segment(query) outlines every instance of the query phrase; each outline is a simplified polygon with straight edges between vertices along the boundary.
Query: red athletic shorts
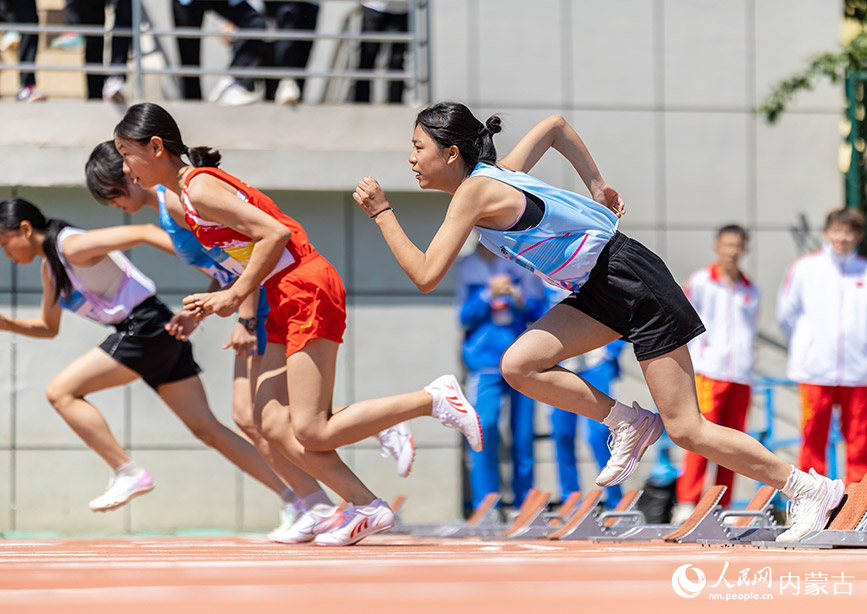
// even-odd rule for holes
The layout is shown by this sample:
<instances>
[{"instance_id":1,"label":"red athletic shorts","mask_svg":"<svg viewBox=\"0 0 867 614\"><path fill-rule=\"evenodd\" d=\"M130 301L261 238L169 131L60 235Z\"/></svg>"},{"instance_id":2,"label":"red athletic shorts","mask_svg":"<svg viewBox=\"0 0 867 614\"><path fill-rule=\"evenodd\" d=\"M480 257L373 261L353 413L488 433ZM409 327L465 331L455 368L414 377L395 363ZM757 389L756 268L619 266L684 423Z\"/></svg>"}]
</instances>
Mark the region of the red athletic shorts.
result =
<instances>
[{"instance_id":1,"label":"red athletic shorts","mask_svg":"<svg viewBox=\"0 0 867 614\"><path fill-rule=\"evenodd\" d=\"M342 344L346 324L345 290L340 276L331 264L319 254L313 254L304 259L301 264L282 276L278 275L266 282L265 287L270 310L266 322L267 342L285 344L287 357L300 350L311 340L317 338L329 339Z\"/></svg>"}]
</instances>

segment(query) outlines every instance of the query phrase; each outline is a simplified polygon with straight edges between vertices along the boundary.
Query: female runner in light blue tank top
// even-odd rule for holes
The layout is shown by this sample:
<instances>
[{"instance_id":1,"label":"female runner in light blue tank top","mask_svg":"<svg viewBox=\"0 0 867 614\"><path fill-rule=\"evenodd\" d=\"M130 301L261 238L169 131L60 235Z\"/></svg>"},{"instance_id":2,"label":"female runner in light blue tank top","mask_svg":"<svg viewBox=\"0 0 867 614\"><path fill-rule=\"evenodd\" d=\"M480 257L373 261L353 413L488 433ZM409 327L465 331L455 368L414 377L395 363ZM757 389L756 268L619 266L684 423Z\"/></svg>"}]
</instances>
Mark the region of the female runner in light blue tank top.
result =
<instances>
[{"instance_id":1,"label":"female runner in light blue tank top","mask_svg":"<svg viewBox=\"0 0 867 614\"><path fill-rule=\"evenodd\" d=\"M686 342L704 329L660 258L616 229L626 207L617 192L605 182L580 137L561 115L549 117L534 127L505 158L497 161L493 135L502 129L496 115L481 123L463 104L447 102L427 107L417 117L409 162L422 189L437 189L453 195L444 220L425 252L418 249L406 235L381 186L369 176L360 181L353 197L379 228L401 268L423 293L433 290L443 278L475 227L487 248L539 274L548 282L574 293L542 317L503 354L500 367L510 386L544 403L602 422L612 430L612 457L597 479L599 487L620 483L631 474L644 451L661 435L663 424L674 443L755 480L774 486L793 499L792 528L778 537L780 541L792 541L825 524L842 497L842 482L802 472L776 456L747 434L708 422L699 412L693 369ZM616 402L558 363L621 338L631 341L659 414ZM593 199L547 185L526 174L549 148L557 150L574 166Z\"/></svg>"}]
</instances>

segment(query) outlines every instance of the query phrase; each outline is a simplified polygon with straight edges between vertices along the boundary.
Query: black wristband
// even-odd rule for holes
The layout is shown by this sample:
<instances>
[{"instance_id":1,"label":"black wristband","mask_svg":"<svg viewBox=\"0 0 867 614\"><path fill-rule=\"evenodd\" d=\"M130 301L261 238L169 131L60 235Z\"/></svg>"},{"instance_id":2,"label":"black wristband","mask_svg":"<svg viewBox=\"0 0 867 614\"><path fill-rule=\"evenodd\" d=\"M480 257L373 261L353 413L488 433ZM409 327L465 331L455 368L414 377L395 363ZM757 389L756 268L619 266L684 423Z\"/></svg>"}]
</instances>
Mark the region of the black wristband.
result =
<instances>
[{"instance_id":1,"label":"black wristband","mask_svg":"<svg viewBox=\"0 0 867 614\"><path fill-rule=\"evenodd\" d=\"M238 317L238 323L242 325L248 332L254 332L257 330L258 322L257 317L248 318L244 318Z\"/></svg>"},{"instance_id":2,"label":"black wristband","mask_svg":"<svg viewBox=\"0 0 867 614\"><path fill-rule=\"evenodd\" d=\"M370 219L373 219L382 213L388 211L393 211L393 208L389 206L390 207L385 208L370 216L369 215Z\"/></svg>"}]
</instances>

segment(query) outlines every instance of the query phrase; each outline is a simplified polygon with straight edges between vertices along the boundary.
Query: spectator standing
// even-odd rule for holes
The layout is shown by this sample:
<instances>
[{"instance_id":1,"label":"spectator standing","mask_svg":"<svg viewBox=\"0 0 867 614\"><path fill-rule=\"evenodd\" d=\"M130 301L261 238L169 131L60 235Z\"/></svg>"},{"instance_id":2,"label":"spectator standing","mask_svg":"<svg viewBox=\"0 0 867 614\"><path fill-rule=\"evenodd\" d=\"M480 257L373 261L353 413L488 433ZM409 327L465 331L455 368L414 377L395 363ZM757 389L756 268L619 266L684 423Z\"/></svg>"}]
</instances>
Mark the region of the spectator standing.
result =
<instances>
[{"instance_id":1,"label":"spectator standing","mask_svg":"<svg viewBox=\"0 0 867 614\"><path fill-rule=\"evenodd\" d=\"M305 2L288 1L284 2L264 2L265 16L272 20L278 30L302 30L315 31L320 4L313 2ZM313 40L279 40L267 45L267 53L268 63L276 67L295 68L306 68L313 45ZM299 102L302 98L305 80L301 78L285 78L280 80L272 79L266 80L265 99L274 101L278 104L287 104Z\"/></svg>"},{"instance_id":2,"label":"spectator standing","mask_svg":"<svg viewBox=\"0 0 867 614\"><path fill-rule=\"evenodd\" d=\"M9 23L17 23L38 25L38 14L35 0L0 0L0 20ZM35 88L35 73L31 71L20 71L20 88L17 95L17 100L21 102L37 102L46 100L46 96ZM21 35L18 44L19 63L35 63L39 37L38 33L26 33Z\"/></svg>"},{"instance_id":3,"label":"spectator standing","mask_svg":"<svg viewBox=\"0 0 867 614\"><path fill-rule=\"evenodd\" d=\"M480 419L485 447L481 452L470 452L470 477L473 510L488 493L500 491L499 456L499 416L502 402L508 398L510 402L510 422L512 437L512 452L514 505L519 506L533 483L534 401L511 388L505 381L499 369L500 358L507 347L534 321L543 314L545 306L543 282L533 274L497 257L479 244L474 252L462 259L458 266L458 301L460 321L466 332L461 352L467 371L467 398L475 407Z\"/></svg>"},{"instance_id":4,"label":"spectator standing","mask_svg":"<svg viewBox=\"0 0 867 614\"><path fill-rule=\"evenodd\" d=\"M777 307L777 320L788 339L788 377L799 384L803 440L799 460L799 466L825 472L827 443L833 407L839 405L841 430L846 443L847 469L845 481L849 483L860 481L867 470L867 317L867 260L854 251L863 238L865 219L860 211L847 208L833 211L827 216L821 249L799 258L789 268L779 292Z\"/></svg>"},{"instance_id":5,"label":"spectator standing","mask_svg":"<svg viewBox=\"0 0 867 614\"><path fill-rule=\"evenodd\" d=\"M201 28L205 13L209 11L215 12L238 28L266 30L265 16L244 0L172 0L173 17L176 27ZM224 86L218 87L213 100L228 105L240 105L251 104L262 99L263 92L255 90L255 79L247 77L238 77L226 81ZM230 68L252 68L261 66L264 55L265 43L259 38L248 39L238 38L233 41L233 58L230 64ZM200 66L201 52L201 39L179 37L177 41L181 65L196 67ZM187 100L202 100L201 85L199 76L186 76L181 79L182 97Z\"/></svg>"},{"instance_id":6,"label":"spectator standing","mask_svg":"<svg viewBox=\"0 0 867 614\"><path fill-rule=\"evenodd\" d=\"M738 431L744 431L750 401L754 362L754 344L757 331L761 292L740 270L740 261L747 251L748 236L745 229L737 225L728 225L718 229L715 247L716 262L691 274L685 286L685 292L707 329L688 344L694 366L699 408L707 420ZM693 511L704 488L708 460L693 451L684 451L683 470L677 482L678 503L671 520L677 524L683 522ZM731 501L734 472L718 465L714 483L728 487L720 502L726 507Z\"/></svg>"},{"instance_id":7,"label":"spectator standing","mask_svg":"<svg viewBox=\"0 0 867 614\"><path fill-rule=\"evenodd\" d=\"M362 33L379 32L390 32L401 33L408 32L408 0L362 0ZM360 46L360 54L358 68L362 70L370 70L374 68L381 46L380 42L363 42ZM388 61L388 69L392 71L403 71L407 44L398 42L390 43L390 53ZM361 80L355 82L354 102L371 102L370 80ZM401 79L388 82L388 103L401 103L403 99L404 83Z\"/></svg>"},{"instance_id":8,"label":"spectator standing","mask_svg":"<svg viewBox=\"0 0 867 614\"><path fill-rule=\"evenodd\" d=\"M111 35L111 46L110 65L118 67L117 73L107 77L102 74L87 73L86 77L87 99L101 99L105 101L123 101L127 64L132 41L130 36ZM114 28L132 28L132 9L131 0L67 0L65 8L65 19L68 25L105 26L106 18L106 6L113 5L114 11ZM85 63L102 65L104 60L104 37L100 35L85 35Z\"/></svg>"}]
</instances>

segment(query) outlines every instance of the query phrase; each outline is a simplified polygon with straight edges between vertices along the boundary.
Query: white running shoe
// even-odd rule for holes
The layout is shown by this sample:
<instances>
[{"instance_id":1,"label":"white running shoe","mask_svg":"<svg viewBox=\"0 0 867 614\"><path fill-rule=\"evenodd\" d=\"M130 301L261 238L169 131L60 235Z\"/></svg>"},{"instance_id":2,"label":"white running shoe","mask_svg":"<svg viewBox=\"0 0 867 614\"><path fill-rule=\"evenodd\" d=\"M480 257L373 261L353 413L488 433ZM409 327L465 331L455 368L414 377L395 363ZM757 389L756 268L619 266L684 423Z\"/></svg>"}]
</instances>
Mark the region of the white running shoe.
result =
<instances>
[{"instance_id":1,"label":"white running shoe","mask_svg":"<svg viewBox=\"0 0 867 614\"><path fill-rule=\"evenodd\" d=\"M285 505L281 511L280 524L274 529L267 534L268 540L279 541L274 538L289 530L300 516L303 508L300 503L299 504L293 503Z\"/></svg>"},{"instance_id":2,"label":"white running shoe","mask_svg":"<svg viewBox=\"0 0 867 614\"><path fill-rule=\"evenodd\" d=\"M433 396L433 407L432 416L439 419L443 425L460 430L465 436L474 452L481 452L484 446L483 435L480 420L475 410L465 397L455 376L450 374L439 377L423 389Z\"/></svg>"},{"instance_id":3,"label":"white running shoe","mask_svg":"<svg viewBox=\"0 0 867 614\"><path fill-rule=\"evenodd\" d=\"M816 486L803 492L790 500L791 506L789 513L791 528L777 536L776 541L781 542L787 542L799 540L812 531L824 529L828 522L831 514L840 503L845 493L844 483L840 480L832 480L818 474L811 468L809 473L817 482Z\"/></svg>"},{"instance_id":4,"label":"white running shoe","mask_svg":"<svg viewBox=\"0 0 867 614\"><path fill-rule=\"evenodd\" d=\"M289 544L303 543L311 541L319 535L338 528L343 521L343 511L338 507L325 504L318 504L303 512L292 525L283 530L273 530L268 536L270 540L280 543Z\"/></svg>"},{"instance_id":5,"label":"white running shoe","mask_svg":"<svg viewBox=\"0 0 867 614\"><path fill-rule=\"evenodd\" d=\"M124 90L125 82L122 76L113 75L105 79L102 91L102 98L104 102L115 102L122 103L125 101Z\"/></svg>"},{"instance_id":6,"label":"white running shoe","mask_svg":"<svg viewBox=\"0 0 867 614\"><path fill-rule=\"evenodd\" d=\"M355 506L351 503L347 504L343 522L339 527L329 532L316 536L315 543L321 546L347 546L352 545L370 535L384 531L394 526L395 516L388 504L380 499L376 499L369 504L362 506Z\"/></svg>"},{"instance_id":7,"label":"white running shoe","mask_svg":"<svg viewBox=\"0 0 867 614\"><path fill-rule=\"evenodd\" d=\"M142 471L139 475L131 477L125 476L113 476L109 482L108 488L104 494L89 502L89 507L92 511L99 512L109 511L122 506L134 498L152 491L155 485L151 477L146 471Z\"/></svg>"},{"instance_id":8,"label":"white running shoe","mask_svg":"<svg viewBox=\"0 0 867 614\"><path fill-rule=\"evenodd\" d=\"M600 487L612 486L621 483L631 475L648 447L657 441L665 428L659 414L643 409L635 401L632 406L637 412L637 418L631 423L624 422L612 428L609 440L609 447L611 454L608 462L596 479L596 484Z\"/></svg>"},{"instance_id":9,"label":"white running shoe","mask_svg":"<svg viewBox=\"0 0 867 614\"><path fill-rule=\"evenodd\" d=\"M296 80L291 78L287 78L281 80L275 93L275 103L279 105L291 104L298 103L301 98L301 93L300 88Z\"/></svg>"},{"instance_id":10,"label":"white running shoe","mask_svg":"<svg viewBox=\"0 0 867 614\"><path fill-rule=\"evenodd\" d=\"M396 459L398 475L405 478L409 475L414 461L415 447L408 422L402 422L378 433L377 438L381 444L380 451L381 457L386 458L391 455Z\"/></svg>"}]
</instances>

